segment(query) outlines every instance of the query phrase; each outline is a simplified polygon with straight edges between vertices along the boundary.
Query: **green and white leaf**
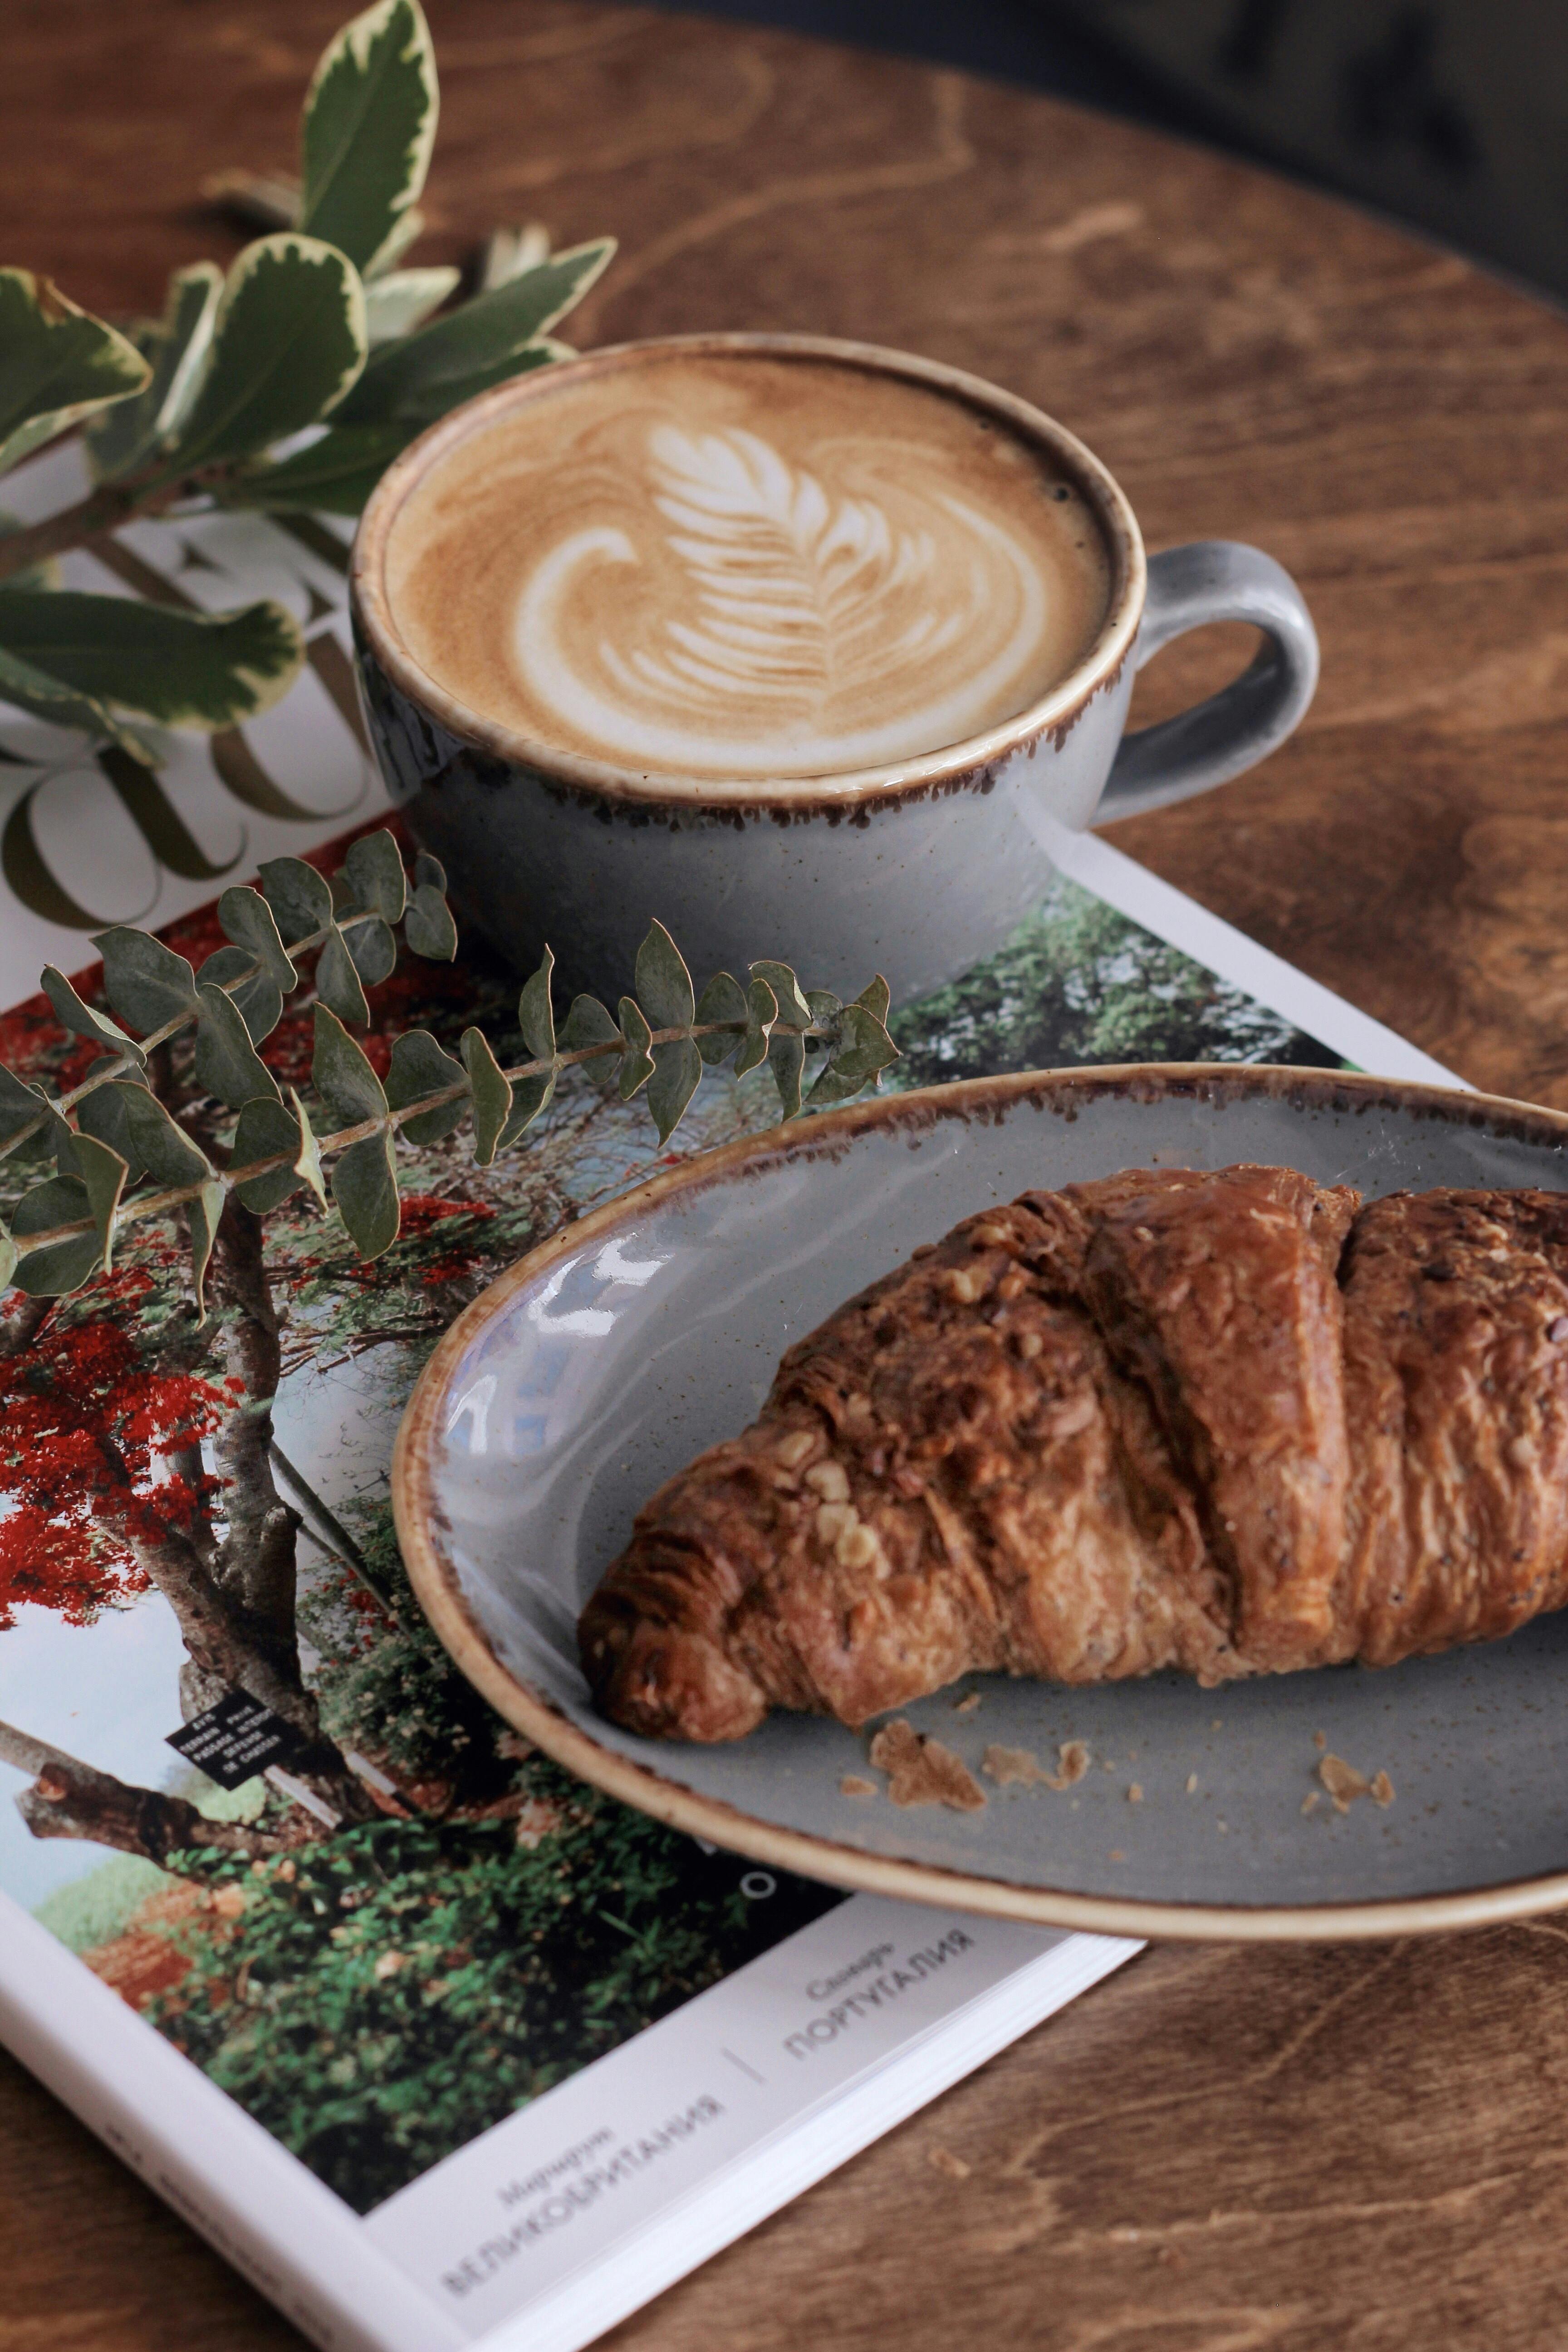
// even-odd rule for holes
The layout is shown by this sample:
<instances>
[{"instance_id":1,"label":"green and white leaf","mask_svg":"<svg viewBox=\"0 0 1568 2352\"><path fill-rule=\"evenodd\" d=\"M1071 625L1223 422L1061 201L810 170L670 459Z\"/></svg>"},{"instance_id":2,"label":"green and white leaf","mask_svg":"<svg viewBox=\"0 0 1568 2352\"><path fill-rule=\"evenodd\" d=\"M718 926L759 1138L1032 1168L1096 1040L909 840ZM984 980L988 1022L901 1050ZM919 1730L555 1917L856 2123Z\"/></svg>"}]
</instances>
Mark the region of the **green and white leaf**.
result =
<instances>
[{"instance_id":1,"label":"green and white leaf","mask_svg":"<svg viewBox=\"0 0 1568 2352\"><path fill-rule=\"evenodd\" d=\"M304 860L286 856L262 862L258 867L264 898L275 919L281 940L289 947L325 929L333 919L332 892L324 877Z\"/></svg>"},{"instance_id":2,"label":"green and white leaf","mask_svg":"<svg viewBox=\"0 0 1568 2352\"><path fill-rule=\"evenodd\" d=\"M215 485L215 497L222 506L275 512L311 511L353 516L360 512L389 465L413 437L418 427L396 425L331 426L309 446L280 461L256 466Z\"/></svg>"},{"instance_id":3,"label":"green and white leaf","mask_svg":"<svg viewBox=\"0 0 1568 2352\"><path fill-rule=\"evenodd\" d=\"M59 727L78 730L96 739L108 739L144 765L153 763L149 748L135 732L123 726L102 701L76 690L40 669L0 648L0 700ZM29 593L12 589L1 593L18 594Z\"/></svg>"},{"instance_id":4,"label":"green and white leaf","mask_svg":"<svg viewBox=\"0 0 1568 2352\"><path fill-rule=\"evenodd\" d=\"M479 289L487 293L531 269L550 257L550 232L540 223L530 223L520 226L501 226L491 230L482 248L479 275Z\"/></svg>"},{"instance_id":5,"label":"green and white leaf","mask_svg":"<svg viewBox=\"0 0 1568 2352\"><path fill-rule=\"evenodd\" d=\"M67 591L42 593L0 587L0 648L96 705L118 705L170 726L215 730L254 717L275 704L292 683L305 656L299 625L282 605L269 600L210 616L133 597Z\"/></svg>"},{"instance_id":6,"label":"green and white leaf","mask_svg":"<svg viewBox=\"0 0 1568 2352\"><path fill-rule=\"evenodd\" d=\"M298 973L282 943L273 912L260 893L247 885L226 887L218 899L217 919L226 939L250 953L281 993L289 993L298 984Z\"/></svg>"},{"instance_id":7,"label":"green and white leaf","mask_svg":"<svg viewBox=\"0 0 1568 2352\"><path fill-rule=\"evenodd\" d=\"M620 1030L625 1042L618 1070L617 1089L622 1101L631 1100L653 1075L655 1066L650 1054L651 1028L636 1002L630 996L622 996L618 1009Z\"/></svg>"},{"instance_id":8,"label":"green and white leaf","mask_svg":"<svg viewBox=\"0 0 1568 2352\"><path fill-rule=\"evenodd\" d=\"M698 1028L712 1023L745 1023L748 1018L748 996L730 972L720 972L708 983L696 1007L695 1022ZM698 1049L705 1065L717 1066L731 1058L741 1044L743 1032L738 1030L698 1038Z\"/></svg>"},{"instance_id":9,"label":"green and white leaf","mask_svg":"<svg viewBox=\"0 0 1568 2352\"><path fill-rule=\"evenodd\" d=\"M340 411L342 423L432 422L474 393L530 365L546 364L560 354L543 341L552 325L584 295L607 265L615 250L614 240L598 240L558 255L373 353Z\"/></svg>"},{"instance_id":10,"label":"green and white leaf","mask_svg":"<svg viewBox=\"0 0 1568 2352\"><path fill-rule=\"evenodd\" d=\"M446 1053L429 1031L416 1030L400 1034L394 1042L385 1089L390 1108L396 1111L458 1084L465 1089L456 1099L401 1122L400 1131L416 1147L438 1141L459 1125L469 1110L468 1082L465 1066Z\"/></svg>"},{"instance_id":11,"label":"green and white leaf","mask_svg":"<svg viewBox=\"0 0 1568 2352\"><path fill-rule=\"evenodd\" d=\"M142 392L153 373L146 360L125 336L69 301L48 278L22 268L0 268L0 473L74 424L114 403Z\"/></svg>"},{"instance_id":12,"label":"green and white leaf","mask_svg":"<svg viewBox=\"0 0 1568 2352\"><path fill-rule=\"evenodd\" d=\"M653 1029L689 1026L695 1015L696 999L690 974L678 947L663 924L654 919L637 951L633 980L637 998Z\"/></svg>"},{"instance_id":13,"label":"green and white leaf","mask_svg":"<svg viewBox=\"0 0 1568 2352\"><path fill-rule=\"evenodd\" d=\"M462 273L453 266L432 266L383 273L365 283L367 336L372 348L410 332L424 323L457 289Z\"/></svg>"},{"instance_id":14,"label":"green and white leaf","mask_svg":"<svg viewBox=\"0 0 1568 2352\"><path fill-rule=\"evenodd\" d=\"M126 926L115 926L91 938L104 962L104 990L116 1012L145 1034L171 1022L189 1018L197 1009L195 972L188 961L146 932Z\"/></svg>"},{"instance_id":15,"label":"green and white leaf","mask_svg":"<svg viewBox=\"0 0 1568 2352\"><path fill-rule=\"evenodd\" d=\"M198 979L199 1016L196 1026L194 1066L196 1083L203 1092L237 1109L257 1096L279 1097L277 1082L257 1055L246 1023L236 1003L218 987Z\"/></svg>"},{"instance_id":16,"label":"green and white leaf","mask_svg":"<svg viewBox=\"0 0 1568 2352\"><path fill-rule=\"evenodd\" d=\"M619 1027L606 1008L597 999L580 993L573 1002L559 1038L562 1050L572 1052L604 1043L609 1050L586 1061L582 1066L589 1078L603 1082L614 1076L618 1068L623 1042Z\"/></svg>"},{"instance_id":17,"label":"green and white leaf","mask_svg":"<svg viewBox=\"0 0 1568 2352\"><path fill-rule=\"evenodd\" d=\"M63 973L50 963L42 969L41 986L58 1019L68 1031L95 1042L140 1066L145 1064L143 1050L111 1020L87 1005Z\"/></svg>"},{"instance_id":18,"label":"green and white leaf","mask_svg":"<svg viewBox=\"0 0 1568 2352\"><path fill-rule=\"evenodd\" d=\"M301 129L301 229L337 247L362 269L374 269L400 220L423 189L436 132L438 101L436 61L427 26L416 0L380 0L340 29L316 67L306 97Z\"/></svg>"},{"instance_id":19,"label":"green and white leaf","mask_svg":"<svg viewBox=\"0 0 1568 2352\"><path fill-rule=\"evenodd\" d=\"M494 1160L500 1137L512 1109L512 1090L481 1032L471 1027L464 1032L459 1042L462 1060L468 1076L472 1098L475 1159L479 1166L488 1167Z\"/></svg>"},{"instance_id":20,"label":"green and white leaf","mask_svg":"<svg viewBox=\"0 0 1568 2352\"><path fill-rule=\"evenodd\" d=\"M95 1232L70 1237L21 1256L15 1276L16 1285L32 1297L65 1296L80 1288L97 1271L101 1261L101 1244ZM83 1180L72 1175L53 1178L25 1194L11 1216L11 1232L17 1240L92 1217L92 1206Z\"/></svg>"},{"instance_id":21,"label":"green and white leaf","mask_svg":"<svg viewBox=\"0 0 1568 2352\"><path fill-rule=\"evenodd\" d=\"M138 337L138 346L152 369L151 378L142 392L95 415L85 426L84 438L92 472L100 481L130 474L156 457L163 442L176 434L193 401L209 351L224 282L223 272L211 262L201 262L173 274L163 320L148 325Z\"/></svg>"},{"instance_id":22,"label":"green and white leaf","mask_svg":"<svg viewBox=\"0 0 1568 2352\"><path fill-rule=\"evenodd\" d=\"M350 1036L336 1015L322 1003L314 1008L314 1042L311 1076L314 1087L333 1115L353 1125L368 1118L384 1118L388 1107L387 1097L374 1069L360 1045Z\"/></svg>"},{"instance_id":23,"label":"green and white leaf","mask_svg":"<svg viewBox=\"0 0 1568 2352\"><path fill-rule=\"evenodd\" d=\"M552 982L554 961L552 950L546 946L540 967L524 985L520 996L518 1015L521 1034L531 1058L551 1059L556 1052L555 1032L552 997Z\"/></svg>"},{"instance_id":24,"label":"green and white leaf","mask_svg":"<svg viewBox=\"0 0 1568 2352\"><path fill-rule=\"evenodd\" d=\"M237 1009L253 1043L258 1045L275 1029L282 1015L284 998L279 987L268 973L256 970L256 958L245 948L230 945L216 950L205 961L196 975L198 988L204 984L222 989Z\"/></svg>"},{"instance_id":25,"label":"green and white leaf","mask_svg":"<svg viewBox=\"0 0 1568 2352\"><path fill-rule=\"evenodd\" d=\"M400 1223L400 1208L391 1134L384 1130L350 1147L336 1161L331 1178L331 1194L344 1223L362 1258L374 1259L383 1254L397 1237Z\"/></svg>"},{"instance_id":26,"label":"green and white leaf","mask_svg":"<svg viewBox=\"0 0 1568 2352\"><path fill-rule=\"evenodd\" d=\"M221 299L208 364L184 424L173 446L167 474L174 477L220 462L244 459L314 423L341 401L359 374L367 349L363 287L353 264L332 245L291 231L256 240L233 264Z\"/></svg>"}]
</instances>

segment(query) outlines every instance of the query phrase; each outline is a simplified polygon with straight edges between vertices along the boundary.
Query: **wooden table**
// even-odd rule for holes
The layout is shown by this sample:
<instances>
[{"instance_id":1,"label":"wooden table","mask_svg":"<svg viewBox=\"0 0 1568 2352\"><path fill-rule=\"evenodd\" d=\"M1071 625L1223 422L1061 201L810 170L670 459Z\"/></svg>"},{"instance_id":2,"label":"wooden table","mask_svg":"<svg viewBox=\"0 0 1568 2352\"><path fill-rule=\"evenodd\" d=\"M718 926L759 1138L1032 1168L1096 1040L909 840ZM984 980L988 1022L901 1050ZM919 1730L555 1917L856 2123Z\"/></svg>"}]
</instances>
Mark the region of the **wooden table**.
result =
<instances>
[{"instance_id":1,"label":"wooden table","mask_svg":"<svg viewBox=\"0 0 1568 2352\"><path fill-rule=\"evenodd\" d=\"M1488 1088L1568 1105L1568 325L1457 261L1296 187L1162 138L959 76L750 30L565 0L429 0L445 90L426 253L456 257L495 219L541 217L562 245L613 229L623 257L573 325L579 342L710 326L818 330L902 346L976 369L1063 416L1120 474L1155 546L1200 535L1249 538L1301 580L1323 634L1323 688L1302 732L1258 775L1117 832L1127 851ZM1402 2352L1478 2344L1498 2352L1568 2341L1568 1926L1541 1922L1461 1939L1338 1949L1155 1949L615 2333L626 2352ZM194 192L221 164L286 167L302 82L347 0L11 0L0 150L9 250L95 308L155 308L166 269L224 244ZM0 2352L247 2352L300 2339L18 2070L0 2061ZM1142 689L1151 713L1237 664L1218 632L1165 656Z\"/></svg>"}]
</instances>

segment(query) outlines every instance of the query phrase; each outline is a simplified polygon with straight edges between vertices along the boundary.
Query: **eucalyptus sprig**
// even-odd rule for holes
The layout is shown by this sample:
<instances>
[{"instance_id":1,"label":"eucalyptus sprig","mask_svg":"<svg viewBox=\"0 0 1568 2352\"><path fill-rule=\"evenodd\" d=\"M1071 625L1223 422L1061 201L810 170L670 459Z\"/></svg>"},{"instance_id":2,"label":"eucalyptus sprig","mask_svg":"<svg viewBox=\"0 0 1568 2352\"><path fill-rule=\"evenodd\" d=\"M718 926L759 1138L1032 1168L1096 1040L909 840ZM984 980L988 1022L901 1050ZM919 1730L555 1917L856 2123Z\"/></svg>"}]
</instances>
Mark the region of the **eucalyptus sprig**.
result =
<instances>
[{"instance_id":1,"label":"eucalyptus sprig","mask_svg":"<svg viewBox=\"0 0 1568 2352\"><path fill-rule=\"evenodd\" d=\"M318 64L303 103L299 183L272 184L266 211L278 226L245 247L226 272L206 261L175 272L162 317L121 331L79 309L47 279L24 268L0 268L0 474L66 430L80 426L95 486L78 503L23 528L0 524L0 700L153 761L157 751L129 721L217 730L257 715L286 692L304 659L301 632L289 612L269 599L216 615L59 588L47 561L141 518L215 508L356 515L389 462L428 425L478 391L572 354L550 331L602 273L615 247L604 238L551 257L536 234L492 244L478 292L448 310L460 276L453 268L403 268L402 257L423 225L417 205L430 160L439 102L434 48L418 0L379 0L339 31Z\"/></svg>"},{"instance_id":2,"label":"eucalyptus sprig","mask_svg":"<svg viewBox=\"0 0 1568 2352\"><path fill-rule=\"evenodd\" d=\"M0 1234L0 1282L40 1297L71 1293L110 1266L117 1237L132 1223L183 1209L188 1228L197 1307L219 1221L229 1196L265 1214L307 1187L325 1209L329 1194L361 1255L374 1259L395 1242L401 1223L396 1136L427 1146L469 1121L474 1159L483 1168L522 1139L551 1104L563 1071L580 1066L628 1101L644 1092L661 1146L674 1132L708 1068L731 1062L738 1076L768 1063L784 1118L857 1095L898 1056L888 1033L889 991L879 977L849 1004L827 991L803 991L789 965L764 958L749 966L747 984L721 971L698 995L683 956L664 926L652 922L617 1010L578 993L557 1029L550 950L520 993L517 1018L527 1058L505 1068L479 1027L465 1030L456 1057L425 1029L395 1039L384 1085L347 1024L369 1021L364 990L392 974L402 945L419 957L450 961L458 943L438 861L420 854L410 882L393 835L381 831L355 840L331 880L300 859L281 857L260 867L260 886L226 889L216 911L227 941L199 968L147 932L119 925L97 936L112 1019L87 1003L60 971L47 966L41 983L64 1030L104 1049L77 1086L56 1095L0 1066L0 1158L53 1161L53 1172L24 1192ZM157 1099L153 1056L191 1032L194 1081L202 1096L238 1116L226 1146L207 1148ZM287 1097L257 1050L306 985L314 987L313 1112L292 1087ZM808 1092L803 1092L808 1050L820 1057Z\"/></svg>"}]
</instances>

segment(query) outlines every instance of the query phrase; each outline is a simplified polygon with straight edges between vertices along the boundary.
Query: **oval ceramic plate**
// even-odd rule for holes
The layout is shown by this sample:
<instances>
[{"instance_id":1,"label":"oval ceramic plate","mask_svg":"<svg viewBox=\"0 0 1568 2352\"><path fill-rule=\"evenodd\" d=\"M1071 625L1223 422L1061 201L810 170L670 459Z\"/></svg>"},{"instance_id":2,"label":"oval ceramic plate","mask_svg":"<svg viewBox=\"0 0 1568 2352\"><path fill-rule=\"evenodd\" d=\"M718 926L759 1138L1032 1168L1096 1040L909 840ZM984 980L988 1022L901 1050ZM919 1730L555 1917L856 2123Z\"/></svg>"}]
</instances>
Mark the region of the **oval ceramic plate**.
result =
<instances>
[{"instance_id":1,"label":"oval ceramic plate","mask_svg":"<svg viewBox=\"0 0 1568 2352\"><path fill-rule=\"evenodd\" d=\"M718 1747L642 1741L595 1715L576 1660L575 1617L654 1487L697 1453L752 1420L784 1349L845 1299L969 1213L1023 1192L1141 1165L1287 1164L1370 1194L1440 1185L1568 1187L1568 1118L1482 1097L1336 1073L1169 1066L1012 1076L870 1100L687 1162L563 1231L498 1280L445 1336L399 1431L393 1485L400 1539L423 1605L458 1664L511 1723L565 1765L623 1800L710 1842L837 1885L1116 1934L1239 1938L1383 1935L1496 1919L1568 1905L1568 1612L1539 1621L1506 1641L1373 1673L1352 1665L1205 1690L1174 1674L1083 1689L983 1675L902 1711L978 1768L989 1744L1027 1748L1047 1764L1068 1739L1087 1743L1093 1768L1070 1791L991 1783L984 1811L908 1810L839 1790L846 1774L868 1778L865 1738L823 1718L776 1715L747 1740ZM1394 1788L1393 1803L1304 1808L1324 1749Z\"/></svg>"}]
</instances>

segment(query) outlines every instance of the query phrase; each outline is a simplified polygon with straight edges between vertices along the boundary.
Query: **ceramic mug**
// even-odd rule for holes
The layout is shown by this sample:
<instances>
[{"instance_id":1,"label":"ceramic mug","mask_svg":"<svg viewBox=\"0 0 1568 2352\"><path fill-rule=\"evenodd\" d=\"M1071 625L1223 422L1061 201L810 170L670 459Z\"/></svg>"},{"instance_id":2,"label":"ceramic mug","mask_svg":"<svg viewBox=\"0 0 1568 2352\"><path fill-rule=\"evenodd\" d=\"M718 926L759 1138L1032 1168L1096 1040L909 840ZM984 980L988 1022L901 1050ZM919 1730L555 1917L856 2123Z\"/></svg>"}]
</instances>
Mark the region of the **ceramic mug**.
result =
<instances>
[{"instance_id":1,"label":"ceramic mug","mask_svg":"<svg viewBox=\"0 0 1568 2352\"><path fill-rule=\"evenodd\" d=\"M1291 733L1310 703L1320 666L1315 633L1300 593L1280 565L1258 549L1222 541L1186 545L1147 559L1131 506L1106 467L1064 427L1018 398L955 369L902 353L816 337L731 333L612 347L498 386L442 418L391 466L363 512L350 579L359 676L369 731L389 790L418 840L445 863L457 907L521 971L532 970L548 943L564 986L615 997L630 983L636 948L656 915L680 943L698 982L765 956L792 962L807 985L854 993L875 970L889 980L895 1003L911 1002L997 949L1041 898L1049 876L1048 820L1075 830L1189 797L1255 766ZM1090 649L1041 699L985 733L942 750L848 774L725 782L620 768L528 740L463 705L415 662L394 621L384 578L389 532L402 504L455 445L560 385L563 368L602 376L669 350L832 361L935 388L1034 441L1091 503L1109 549L1111 594ZM1256 624L1266 640L1246 673L1187 711L1130 735L1123 730L1136 671L1174 636L1221 620Z\"/></svg>"}]
</instances>

